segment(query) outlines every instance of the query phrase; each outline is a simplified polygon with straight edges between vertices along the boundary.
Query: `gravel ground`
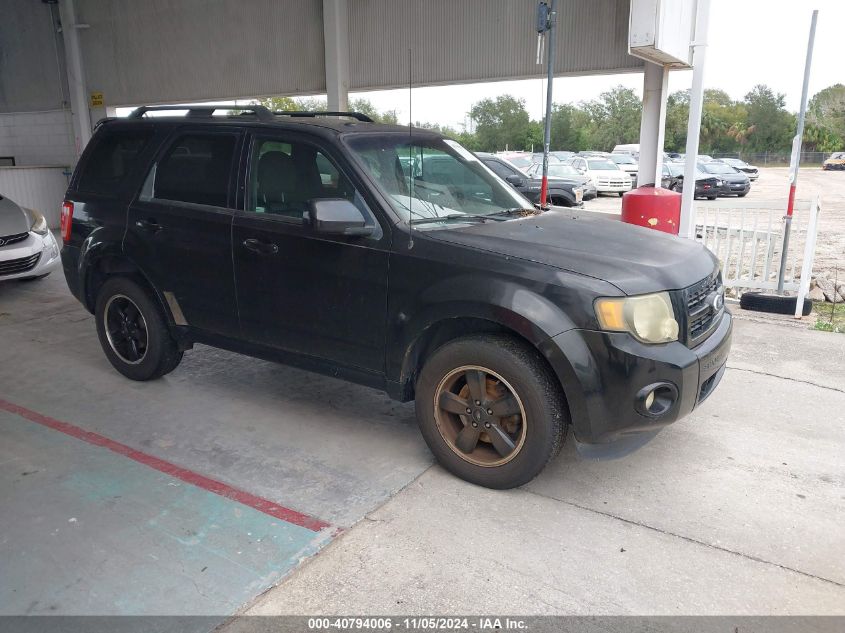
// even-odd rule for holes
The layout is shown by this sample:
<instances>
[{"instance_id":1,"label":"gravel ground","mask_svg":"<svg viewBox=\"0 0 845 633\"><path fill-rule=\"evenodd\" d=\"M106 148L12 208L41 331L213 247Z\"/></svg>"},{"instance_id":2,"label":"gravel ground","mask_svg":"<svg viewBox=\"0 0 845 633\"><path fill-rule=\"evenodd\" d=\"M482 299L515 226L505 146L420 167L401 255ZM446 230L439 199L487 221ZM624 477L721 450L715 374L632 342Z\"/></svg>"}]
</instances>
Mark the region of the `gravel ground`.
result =
<instances>
[{"instance_id":1,"label":"gravel ground","mask_svg":"<svg viewBox=\"0 0 845 633\"><path fill-rule=\"evenodd\" d=\"M823 172L818 165L800 169L797 194L797 199L806 199L819 194L821 210L814 268L814 276L825 275L832 279L837 268L840 282L845 281L845 171ZM759 179L753 183L747 199L759 199L782 200L784 211L788 194L788 168L784 167L761 168ZM608 195L586 202L584 207L588 210L619 213L621 208L621 199L615 195ZM705 199L697 202L700 214L708 203Z\"/></svg>"}]
</instances>

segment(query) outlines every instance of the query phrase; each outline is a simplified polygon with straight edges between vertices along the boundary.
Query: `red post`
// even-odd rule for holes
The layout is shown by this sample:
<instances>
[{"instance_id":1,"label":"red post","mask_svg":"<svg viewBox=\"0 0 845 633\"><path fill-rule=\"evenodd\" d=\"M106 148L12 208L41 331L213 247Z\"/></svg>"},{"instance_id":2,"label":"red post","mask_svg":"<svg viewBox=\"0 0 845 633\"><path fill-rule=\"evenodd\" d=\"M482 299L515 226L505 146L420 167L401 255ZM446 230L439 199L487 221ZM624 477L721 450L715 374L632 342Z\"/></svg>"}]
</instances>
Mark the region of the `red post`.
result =
<instances>
[{"instance_id":1,"label":"red post","mask_svg":"<svg viewBox=\"0 0 845 633\"><path fill-rule=\"evenodd\" d=\"M547 203L547 193L548 187L547 176L543 175L541 184L540 203L541 208L545 210L548 208Z\"/></svg>"}]
</instances>

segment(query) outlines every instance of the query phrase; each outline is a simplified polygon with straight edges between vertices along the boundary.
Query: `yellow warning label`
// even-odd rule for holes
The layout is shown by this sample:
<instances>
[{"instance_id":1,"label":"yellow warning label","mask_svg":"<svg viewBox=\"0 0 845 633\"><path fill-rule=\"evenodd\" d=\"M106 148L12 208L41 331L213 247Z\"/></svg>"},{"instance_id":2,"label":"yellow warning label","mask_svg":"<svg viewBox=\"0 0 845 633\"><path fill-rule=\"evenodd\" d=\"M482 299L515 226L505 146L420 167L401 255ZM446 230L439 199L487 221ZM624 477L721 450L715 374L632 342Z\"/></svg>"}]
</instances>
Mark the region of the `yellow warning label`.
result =
<instances>
[{"instance_id":1,"label":"yellow warning label","mask_svg":"<svg viewBox=\"0 0 845 633\"><path fill-rule=\"evenodd\" d=\"M90 103L91 107L102 107L104 104L104 98L102 92L92 92L90 95Z\"/></svg>"}]
</instances>

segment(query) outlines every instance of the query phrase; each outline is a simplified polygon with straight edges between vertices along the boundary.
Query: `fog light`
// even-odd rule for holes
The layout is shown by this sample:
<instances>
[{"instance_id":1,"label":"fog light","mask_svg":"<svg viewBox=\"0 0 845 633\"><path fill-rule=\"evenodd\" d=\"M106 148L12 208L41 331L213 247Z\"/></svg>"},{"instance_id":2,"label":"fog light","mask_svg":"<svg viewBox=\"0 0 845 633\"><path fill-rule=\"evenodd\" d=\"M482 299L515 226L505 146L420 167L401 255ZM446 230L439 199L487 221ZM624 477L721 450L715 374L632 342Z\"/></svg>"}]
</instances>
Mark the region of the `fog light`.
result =
<instances>
[{"instance_id":1,"label":"fog light","mask_svg":"<svg viewBox=\"0 0 845 633\"><path fill-rule=\"evenodd\" d=\"M677 388L674 384L667 382L662 382L649 385L639 390L636 396L635 403L636 410L642 415L652 418L658 418L670 412L678 398L678 392Z\"/></svg>"}]
</instances>

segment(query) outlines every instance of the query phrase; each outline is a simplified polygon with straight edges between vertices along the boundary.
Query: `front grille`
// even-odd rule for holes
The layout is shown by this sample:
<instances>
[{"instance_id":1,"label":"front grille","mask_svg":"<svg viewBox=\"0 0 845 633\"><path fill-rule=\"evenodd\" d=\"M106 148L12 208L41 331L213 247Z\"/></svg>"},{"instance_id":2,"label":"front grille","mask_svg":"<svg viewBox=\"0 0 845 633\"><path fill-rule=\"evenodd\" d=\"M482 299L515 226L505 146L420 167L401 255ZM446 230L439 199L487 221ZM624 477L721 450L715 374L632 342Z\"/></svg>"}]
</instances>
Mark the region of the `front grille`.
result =
<instances>
[{"instance_id":1,"label":"front grille","mask_svg":"<svg viewBox=\"0 0 845 633\"><path fill-rule=\"evenodd\" d=\"M40 252L28 257L9 260L4 261L0 261L0 276L16 274L26 272L34 268L40 259L41 254Z\"/></svg>"},{"instance_id":2,"label":"front grille","mask_svg":"<svg viewBox=\"0 0 845 633\"><path fill-rule=\"evenodd\" d=\"M602 186L620 186L618 187L625 186L628 182L621 180L598 180L598 184Z\"/></svg>"},{"instance_id":3,"label":"front grille","mask_svg":"<svg viewBox=\"0 0 845 633\"><path fill-rule=\"evenodd\" d=\"M29 234L27 231L23 233L15 234L3 236L0 236L0 246L4 246L22 241L27 238Z\"/></svg>"},{"instance_id":4,"label":"front grille","mask_svg":"<svg viewBox=\"0 0 845 633\"><path fill-rule=\"evenodd\" d=\"M724 308L716 309L712 301L712 296L718 292L723 295L723 289L721 283L721 274L717 272L712 275L682 291L682 301L685 308L686 334L687 346L692 347L704 340L714 324L715 320Z\"/></svg>"}]
</instances>

